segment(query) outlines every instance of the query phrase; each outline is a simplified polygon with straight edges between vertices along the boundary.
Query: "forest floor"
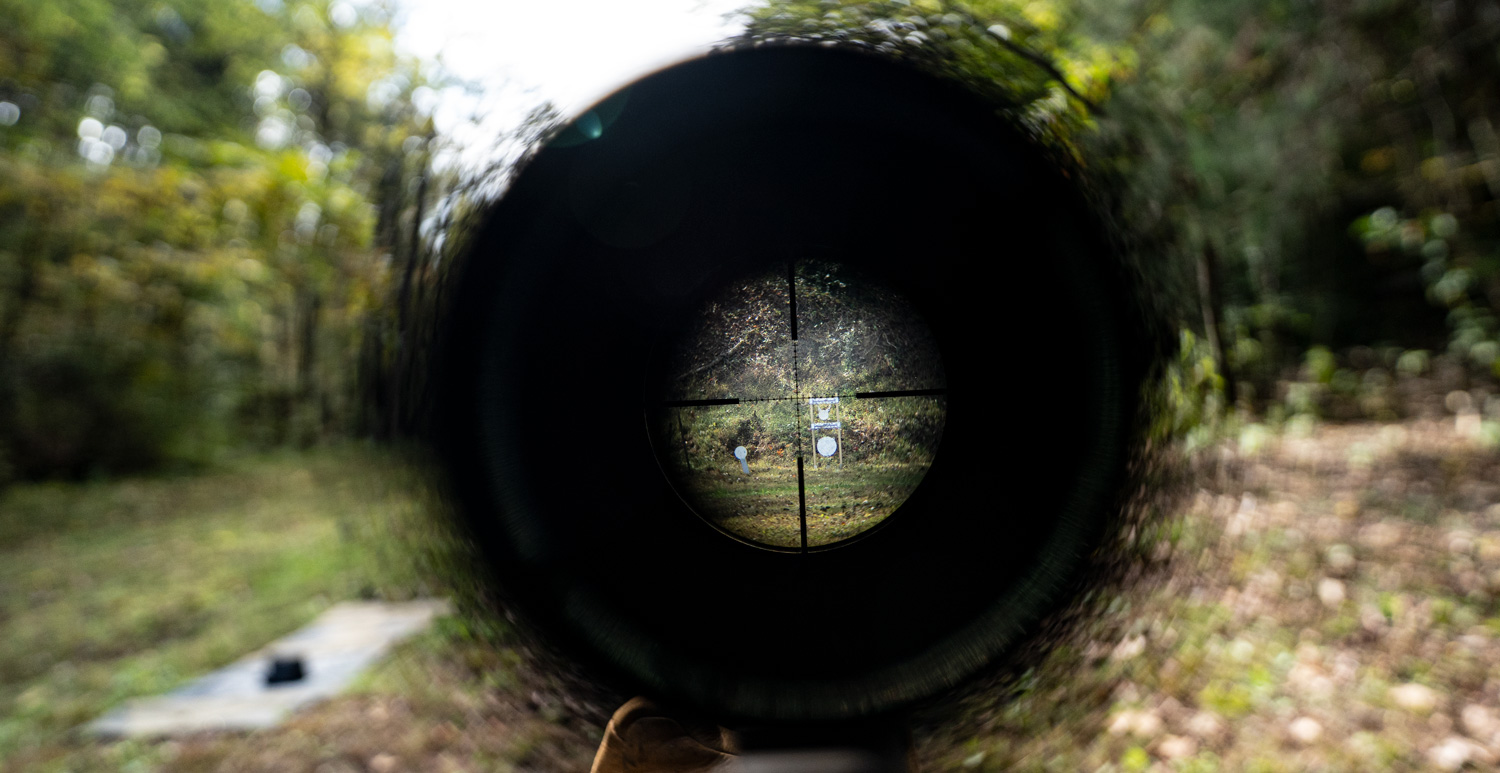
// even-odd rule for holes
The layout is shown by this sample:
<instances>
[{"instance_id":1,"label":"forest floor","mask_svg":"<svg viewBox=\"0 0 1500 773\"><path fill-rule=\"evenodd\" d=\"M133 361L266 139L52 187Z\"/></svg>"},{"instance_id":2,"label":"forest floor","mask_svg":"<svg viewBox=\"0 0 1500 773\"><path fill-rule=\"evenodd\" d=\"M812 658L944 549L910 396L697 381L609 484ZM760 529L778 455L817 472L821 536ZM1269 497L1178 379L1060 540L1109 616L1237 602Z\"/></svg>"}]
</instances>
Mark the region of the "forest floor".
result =
<instances>
[{"instance_id":1,"label":"forest floor","mask_svg":"<svg viewBox=\"0 0 1500 773\"><path fill-rule=\"evenodd\" d=\"M1390 423L1306 424L1284 435L1255 427L1199 453L1199 469L1151 578L1128 591L1082 647L1059 647L1012 687L972 696L948 720L915 733L923 771L1327 771L1497 769L1500 748L1500 455L1451 417ZM259 462L238 490L227 479L99 485L85 492L25 490L0 502L0 607L6 638L0 664L0 770L348 771L587 771L609 707L568 688L502 633L479 635L455 617L404 646L349 693L299 714L279 729L253 734L210 734L167 742L89 742L68 729L128 695L169 685L241 653L208 648L204 640L242 644L245 650L306 622L323 606L344 597L416 594L421 583L390 552L408 533L397 527L422 498L402 491L399 476L351 472L367 459L312 463L305 482L284 462ZM55 536L16 532L17 495L33 511L66 503L103 517L134 497L140 512L184 494L220 515L202 526L118 513L95 525L66 522ZM227 562L266 568L247 593L232 581L166 573L155 550L173 550L190 566ZM214 602L218 587L262 601L261 623L233 628ZM172 628L167 606L139 610L137 597L198 598L189 629ZM69 642L61 621L82 616L98 637L121 639L116 647ZM61 552L97 569L61 571ZM342 562L325 570L309 563L320 550ZM128 566L103 563L112 554L135 556ZM299 522L300 547L280 537ZM391 481L378 491L358 483L373 477ZM194 559L193 538L215 548ZM357 557L372 550L385 551L373 564Z\"/></svg>"},{"instance_id":2,"label":"forest floor","mask_svg":"<svg viewBox=\"0 0 1500 773\"><path fill-rule=\"evenodd\" d=\"M979 696L954 723L921 733L920 749L928 770L1033 771L1246 771L1495 770L1500 753L1500 470L1500 453L1481 440L1472 416L1395 423L1304 424L1299 434L1273 434L1256 426L1199 457L1205 466L1186 505L1159 577L1126 596L1104 629L1114 633L1079 650L1056 651L1019 685L1018 696Z\"/></svg>"}]
</instances>

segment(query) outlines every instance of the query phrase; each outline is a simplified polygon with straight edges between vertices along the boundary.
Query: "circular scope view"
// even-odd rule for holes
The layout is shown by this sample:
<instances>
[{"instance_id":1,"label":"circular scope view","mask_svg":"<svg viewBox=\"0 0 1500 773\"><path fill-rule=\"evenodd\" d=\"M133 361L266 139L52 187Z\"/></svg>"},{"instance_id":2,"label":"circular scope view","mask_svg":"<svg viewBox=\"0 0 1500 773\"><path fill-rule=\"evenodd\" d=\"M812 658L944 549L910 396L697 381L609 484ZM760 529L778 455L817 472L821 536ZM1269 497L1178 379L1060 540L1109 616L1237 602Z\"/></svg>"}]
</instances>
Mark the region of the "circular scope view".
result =
<instances>
[{"instance_id":1,"label":"circular scope view","mask_svg":"<svg viewBox=\"0 0 1500 773\"><path fill-rule=\"evenodd\" d=\"M832 546L859 535L891 516L917 487L934 461L946 418L946 384L938 347L929 329L908 302L890 289L856 277L835 263L803 260L731 285L706 304L690 329L671 353L667 395L651 416L654 443L663 468L678 493L706 522L745 541L782 551Z\"/></svg>"}]
</instances>

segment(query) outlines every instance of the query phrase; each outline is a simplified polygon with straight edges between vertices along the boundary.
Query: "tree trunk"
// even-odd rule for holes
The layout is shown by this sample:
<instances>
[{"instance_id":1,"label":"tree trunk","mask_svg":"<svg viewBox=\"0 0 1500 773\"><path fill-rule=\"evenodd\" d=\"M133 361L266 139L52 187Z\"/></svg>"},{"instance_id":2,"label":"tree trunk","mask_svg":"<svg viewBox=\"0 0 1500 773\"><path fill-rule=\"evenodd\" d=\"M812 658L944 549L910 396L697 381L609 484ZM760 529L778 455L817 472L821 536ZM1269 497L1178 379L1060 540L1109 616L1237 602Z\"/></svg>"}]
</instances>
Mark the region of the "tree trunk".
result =
<instances>
[{"instance_id":1,"label":"tree trunk","mask_svg":"<svg viewBox=\"0 0 1500 773\"><path fill-rule=\"evenodd\" d=\"M1237 402L1237 386L1235 377L1227 357L1226 337L1223 331L1221 286L1220 273L1216 253L1212 245L1208 245L1198 253L1197 264L1198 291L1206 339L1209 344L1216 368L1224 379L1226 398L1231 406Z\"/></svg>"},{"instance_id":2,"label":"tree trunk","mask_svg":"<svg viewBox=\"0 0 1500 773\"><path fill-rule=\"evenodd\" d=\"M397 299L397 325L395 339L395 356L389 376L390 415L389 428L391 436L407 436L411 430L406 402L410 398L411 366L412 288L417 267L421 257L421 241L420 230L424 216L430 176L427 167L430 156L429 151L422 156L417 172L419 178L403 271ZM432 142L433 136L430 132L425 147Z\"/></svg>"},{"instance_id":3,"label":"tree trunk","mask_svg":"<svg viewBox=\"0 0 1500 773\"><path fill-rule=\"evenodd\" d=\"M50 252L46 229L41 229L38 238L26 240L20 250L21 271L14 295L5 303L4 314L0 318L0 490L4 489L11 475L16 449L16 429L19 425L18 396L20 381L17 341L27 308L37 293L37 277L43 257ZM39 208L44 215L48 211L47 203L40 203Z\"/></svg>"},{"instance_id":4,"label":"tree trunk","mask_svg":"<svg viewBox=\"0 0 1500 773\"><path fill-rule=\"evenodd\" d=\"M323 425L316 370L317 358L317 339L319 319L321 311L321 296L314 290L307 293L307 299L303 305L300 336L297 398L297 412L304 417L304 426L299 428L303 434L298 440L302 445L310 445L324 435L326 429Z\"/></svg>"}]
</instances>

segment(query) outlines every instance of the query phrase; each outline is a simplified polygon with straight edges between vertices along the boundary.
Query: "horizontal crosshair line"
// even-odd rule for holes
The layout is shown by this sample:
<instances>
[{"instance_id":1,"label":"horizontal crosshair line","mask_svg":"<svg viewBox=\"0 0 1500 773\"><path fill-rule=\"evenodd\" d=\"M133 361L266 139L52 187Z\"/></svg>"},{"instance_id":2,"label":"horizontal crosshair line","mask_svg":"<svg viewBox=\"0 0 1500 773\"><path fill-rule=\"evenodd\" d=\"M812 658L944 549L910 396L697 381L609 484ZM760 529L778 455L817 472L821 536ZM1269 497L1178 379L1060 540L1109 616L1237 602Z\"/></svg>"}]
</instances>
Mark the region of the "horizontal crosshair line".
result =
<instances>
[{"instance_id":1,"label":"horizontal crosshair line","mask_svg":"<svg viewBox=\"0 0 1500 773\"><path fill-rule=\"evenodd\" d=\"M743 402L738 398L719 398L715 399L704 399L667 401L663 403L663 407L685 407L708 406L735 405Z\"/></svg>"},{"instance_id":2,"label":"horizontal crosshair line","mask_svg":"<svg viewBox=\"0 0 1500 773\"><path fill-rule=\"evenodd\" d=\"M918 396L941 396L946 395L946 388L903 390L872 392L854 392L854 398L861 399L888 398Z\"/></svg>"},{"instance_id":3,"label":"horizontal crosshair line","mask_svg":"<svg viewBox=\"0 0 1500 773\"><path fill-rule=\"evenodd\" d=\"M692 399L664 401L661 406L670 408L677 407L687 407L718 406L781 401L801 401L803 397L793 396L786 397L736 398Z\"/></svg>"},{"instance_id":4,"label":"horizontal crosshair line","mask_svg":"<svg viewBox=\"0 0 1500 773\"><path fill-rule=\"evenodd\" d=\"M802 401L814 395L801 396L770 397L758 398L720 398L675 400L662 402L662 406L667 408L739 405L748 403ZM919 396L946 396L946 388L935 388L933 389L901 390L873 392L861 392L827 395L833 397L863 399L872 399Z\"/></svg>"}]
</instances>

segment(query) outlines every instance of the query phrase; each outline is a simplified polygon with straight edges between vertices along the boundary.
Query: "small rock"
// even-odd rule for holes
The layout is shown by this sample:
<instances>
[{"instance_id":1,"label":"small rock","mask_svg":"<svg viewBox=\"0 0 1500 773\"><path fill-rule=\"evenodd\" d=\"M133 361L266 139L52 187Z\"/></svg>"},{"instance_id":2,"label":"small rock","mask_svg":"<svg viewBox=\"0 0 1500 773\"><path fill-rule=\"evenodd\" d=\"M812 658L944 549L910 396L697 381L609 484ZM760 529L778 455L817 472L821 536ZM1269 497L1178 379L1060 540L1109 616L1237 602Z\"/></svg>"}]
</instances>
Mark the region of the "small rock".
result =
<instances>
[{"instance_id":1,"label":"small rock","mask_svg":"<svg viewBox=\"0 0 1500 773\"><path fill-rule=\"evenodd\" d=\"M1316 742L1321 738L1323 731L1322 725L1313 718L1304 716L1298 718L1289 724L1288 731L1292 738L1300 744L1309 745Z\"/></svg>"},{"instance_id":2,"label":"small rock","mask_svg":"<svg viewBox=\"0 0 1500 773\"><path fill-rule=\"evenodd\" d=\"M1322 603L1329 608L1337 608L1346 598L1345 584L1341 581L1331 578L1322 578L1319 582L1317 590L1318 596Z\"/></svg>"},{"instance_id":3,"label":"small rock","mask_svg":"<svg viewBox=\"0 0 1500 773\"><path fill-rule=\"evenodd\" d=\"M1299 692L1313 697L1326 698L1331 696L1334 691L1333 681L1323 673L1319 667L1310 663L1298 663L1289 670L1286 681L1288 686Z\"/></svg>"},{"instance_id":4,"label":"small rock","mask_svg":"<svg viewBox=\"0 0 1500 773\"><path fill-rule=\"evenodd\" d=\"M1497 728L1495 718L1488 708L1478 704L1469 704L1463 708L1460 714L1460 721L1465 731L1471 736L1477 739L1488 740L1494 735Z\"/></svg>"},{"instance_id":5,"label":"small rock","mask_svg":"<svg viewBox=\"0 0 1500 773\"><path fill-rule=\"evenodd\" d=\"M1110 656L1111 659L1118 662L1132 659L1140 655L1145 651L1146 639L1144 635L1137 635L1132 637L1127 637L1114 648Z\"/></svg>"},{"instance_id":6,"label":"small rock","mask_svg":"<svg viewBox=\"0 0 1500 773\"><path fill-rule=\"evenodd\" d=\"M1224 728L1222 721L1214 713L1207 711L1200 711L1187 721L1186 728L1192 735L1204 739L1212 739L1217 737L1223 732Z\"/></svg>"},{"instance_id":7,"label":"small rock","mask_svg":"<svg viewBox=\"0 0 1500 773\"><path fill-rule=\"evenodd\" d=\"M368 762L368 766L373 773L390 773L396 769L399 763L397 757L389 753L382 752L372 757Z\"/></svg>"},{"instance_id":8,"label":"small rock","mask_svg":"<svg viewBox=\"0 0 1500 773\"><path fill-rule=\"evenodd\" d=\"M1448 771L1457 771L1471 761L1487 765L1494 763L1494 757L1488 750L1468 739L1458 736L1450 736L1441 743L1428 750L1427 757L1434 767Z\"/></svg>"},{"instance_id":9,"label":"small rock","mask_svg":"<svg viewBox=\"0 0 1500 773\"><path fill-rule=\"evenodd\" d=\"M1470 752L1468 744L1451 738L1428 750L1427 756L1430 762L1436 767L1443 770L1456 771L1463 767L1469 760Z\"/></svg>"},{"instance_id":10,"label":"small rock","mask_svg":"<svg viewBox=\"0 0 1500 773\"><path fill-rule=\"evenodd\" d=\"M1343 544L1335 544L1328 549L1326 555L1326 561L1331 572L1337 575L1346 575L1354 569L1356 562L1353 550L1350 546Z\"/></svg>"},{"instance_id":11,"label":"small rock","mask_svg":"<svg viewBox=\"0 0 1500 773\"><path fill-rule=\"evenodd\" d=\"M1134 729L1134 733L1137 737L1144 738L1151 738L1160 734L1163 729L1163 721L1155 712L1143 712L1138 718Z\"/></svg>"},{"instance_id":12,"label":"small rock","mask_svg":"<svg viewBox=\"0 0 1500 773\"><path fill-rule=\"evenodd\" d=\"M1110 722L1107 731L1114 735L1121 735L1130 734L1140 738L1153 738L1163 730L1163 722L1159 716L1149 711L1127 710L1118 713Z\"/></svg>"},{"instance_id":13,"label":"small rock","mask_svg":"<svg viewBox=\"0 0 1500 773\"><path fill-rule=\"evenodd\" d=\"M1361 543L1373 549L1379 550L1389 548L1397 544L1402 539L1402 530L1398 525L1382 522L1376 522L1361 529L1359 535Z\"/></svg>"},{"instance_id":14,"label":"small rock","mask_svg":"<svg viewBox=\"0 0 1500 773\"><path fill-rule=\"evenodd\" d=\"M1393 702L1398 706L1414 713L1425 714L1434 710L1438 702L1438 694L1432 689L1418 683L1406 683L1389 689L1389 694Z\"/></svg>"},{"instance_id":15,"label":"small rock","mask_svg":"<svg viewBox=\"0 0 1500 773\"><path fill-rule=\"evenodd\" d=\"M1157 746L1157 753L1165 759L1172 760L1190 757L1197 753L1198 743L1193 739L1188 737L1173 735L1166 735Z\"/></svg>"}]
</instances>

